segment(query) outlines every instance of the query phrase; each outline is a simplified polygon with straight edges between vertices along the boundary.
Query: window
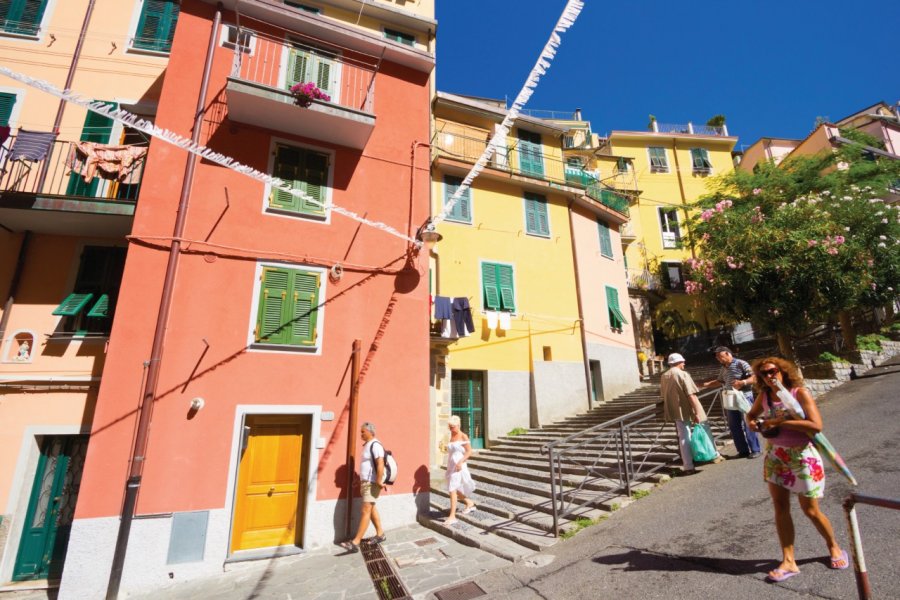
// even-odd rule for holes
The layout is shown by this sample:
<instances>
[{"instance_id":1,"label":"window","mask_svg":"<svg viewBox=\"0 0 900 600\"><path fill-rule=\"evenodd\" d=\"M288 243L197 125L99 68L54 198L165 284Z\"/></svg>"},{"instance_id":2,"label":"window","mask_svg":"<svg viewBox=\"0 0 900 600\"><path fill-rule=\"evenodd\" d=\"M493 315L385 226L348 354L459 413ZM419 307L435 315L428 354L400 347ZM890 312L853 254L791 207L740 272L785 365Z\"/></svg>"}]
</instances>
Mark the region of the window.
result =
<instances>
[{"instance_id":1,"label":"window","mask_svg":"<svg viewBox=\"0 0 900 600\"><path fill-rule=\"evenodd\" d=\"M2 0L0 4L0 31L6 33L33 36L38 34L48 0Z\"/></svg>"},{"instance_id":2,"label":"window","mask_svg":"<svg viewBox=\"0 0 900 600\"><path fill-rule=\"evenodd\" d=\"M684 290L684 283L682 265L680 262L662 262L662 277L667 289L677 291Z\"/></svg>"},{"instance_id":3,"label":"window","mask_svg":"<svg viewBox=\"0 0 900 600\"><path fill-rule=\"evenodd\" d=\"M547 202L544 196L526 192L524 196L526 231L529 234L545 237L549 237L550 233L549 228L549 219L548 215Z\"/></svg>"},{"instance_id":4,"label":"window","mask_svg":"<svg viewBox=\"0 0 900 600\"><path fill-rule=\"evenodd\" d=\"M648 150L650 160L651 172L656 173L662 173L669 172L665 148L659 147L649 147Z\"/></svg>"},{"instance_id":5,"label":"window","mask_svg":"<svg viewBox=\"0 0 900 600\"><path fill-rule=\"evenodd\" d=\"M61 330L68 333L105 335L109 333L121 282L125 259L126 249L121 247L86 246L82 253L78 272L73 290L51 314L64 317L61 323Z\"/></svg>"},{"instance_id":6,"label":"window","mask_svg":"<svg viewBox=\"0 0 900 600\"><path fill-rule=\"evenodd\" d=\"M242 53L253 54L256 43L256 38L250 30L241 27L240 36L238 36L238 28L234 25L223 25L220 41L221 46L234 50L239 46Z\"/></svg>"},{"instance_id":7,"label":"window","mask_svg":"<svg viewBox=\"0 0 900 600\"><path fill-rule=\"evenodd\" d=\"M543 167L541 137L540 134L521 130L518 130L518 143L520 170L525 174L539 177L543 177L544 171Z\"/></svg>"},{"instance_id":8,"label":"window","mask_svg":"<svg viewBox=\"0 0 900 600\"><path fill-rule=\"evenodd\" d=\"M497 310L515 312L515 303L513 269L511 265L507 265L484 262L482 268L483 307L487 310Z\"/></svg>"},{"instance_id":9,"label":"window","mask_svg":"<svg viewBox=\"0 0 900 600\"><path fill-rule=\"evenodd\" d=\"M601 255L608 258L613 258L613 250L609 225L604 221L598 219L598 226L600 246Z\"/></svg>"},{"instance_id":10,"label":"window","mask_svg":"<svg viewBox=\"0 0 900 600\"><path fill-rule=\"evenodd\" d=\"M690 150L692 162L693 172L698 173L710 173L712 169L712 165L709 158L708 151L703 148L693 148Z\"/></svg>"},{"instance_id":11,"label":"window","mask_svg":"<svg viewBox=\"0 0 900 600\"><path fill-rule=\"evenodd\" d=\"M324 218L326 214L325 206L327 202L329 190L328 181L330 157L326 154L303 148L282 144L276 144L272 174L290 185L293 189L298 190L305 195L300 196L275 188L271 189L268 200L268 209L289 212L310 216Z\"/></svg>"},{"instance_id":12,"label":"window","mask_svg":"<svg viewBox=\"0 0 900 600\"><path fill-rule=\"evenodd\" d=\"M678 213L676 208L664 208L660 207L658 210L662 234L663 248L676 248L680 247L681 235L678 220Z\"/></svg>"},{"instance_id":13,"label":"window","mask_svg":"<svg viewBox=\"0 0 900 600\"><path fill-rule=\"evenodd\" d=\"M395 30L384 28L384 38L409 46L415 46L416 39L414 35L413 35Z\"/></svg>"},{"instance_id":14,"label":"window","mask_svg":"<svg viewBox=\"0 0 900 600\"><path fill-rule=\"evenodd\" d=\"M618 291L616 288L609 286L605 286L607 301L608 315L611 328L618 330L623 330L623 325L628 323L624 316L619 306Z\"/></svg>"},{"instance_id":15,"label":"window","mask_svg":"<svg viewBox=\"0 0 900 600\"><path fill-rule=\"evenodd\" d=\"M631 160L626 158L621 157L617 158L616 165L616 171L619 173L626 173L630 171L631 167Z\"/></svg>"},{"instance_id":16,"label":"window","mask_svg":"<svg viewBox=\"0 0 900 600\"><path fill-rule=\"evenodd\" d=\"M9 126L15 104L17 99L16 94L10 93L0 93L0 126Z\"/></svg>"},{"instance_id":17,"label":"window","mask_svg":"<svg viewBox=\"0 0 900 600\"><path fill-rule=\"evenodd\" d=\"M264 266L259 277L259 297L254 334L254 342L261 344L298 347L316 347L318 337L317 330L320 299L321 272L281 267Z\"/></svg>"},{"instance_id":18,"label":"window","mask_svg":"<svg viewBox=\"0 0 900 600\"><path fill-rule=\"evenodd\" d=\"M178 0L143 0L141 11L132 46L137 49L165 52L170 52L180 8Z\"/></svg>"},{"instance_id":19,"label":"window","mask_svg":"<svg viewBox=\"0 0 900 600\"><path fill-rule=\"evenodd\" d=\"M471 195L471 188L467 188L458 200L451 211L447 216L448 220L472 224ZM463 180L458 177L448 175L444 177L444 206L446 206L452 196L460 186Z\"/></svg>"},{"instance_id":20,"label":"window","mask_svg":"<svg viewBox=\"0 0 900 600\"><path fill-rule=\"evenodd\" d=\"M305 46L294 45L290 50L288 60L288 66L285 79L285 89L290 89L294 84L312 82L320 89L331 97L331 102L336 103L337 101L340 65L335 59L335 55L324 50Z\"/></svg>"},{"instance_id":21,"label":"window","mask_svg":"<svg viewBox=\"0 0 900 600\"><path fill-rule=\"evenodd\" d=\"M283 0L283 3L288 6L302 10L310 13L317 14L321 14L321 9L290 0Z\"/></svg>"}]
</instances>

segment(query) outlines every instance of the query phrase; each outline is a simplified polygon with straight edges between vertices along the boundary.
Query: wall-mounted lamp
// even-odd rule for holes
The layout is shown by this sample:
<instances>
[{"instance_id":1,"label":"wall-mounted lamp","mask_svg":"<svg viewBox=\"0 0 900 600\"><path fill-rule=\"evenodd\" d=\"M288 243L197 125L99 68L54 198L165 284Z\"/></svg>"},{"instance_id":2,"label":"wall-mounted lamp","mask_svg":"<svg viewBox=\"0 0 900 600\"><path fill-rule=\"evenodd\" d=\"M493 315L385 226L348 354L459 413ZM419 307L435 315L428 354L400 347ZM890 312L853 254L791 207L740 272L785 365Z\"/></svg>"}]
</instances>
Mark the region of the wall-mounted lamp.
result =
<instances>
[{"instance_id":1,"label":"wall-mounted lamp","mask_svg":"<svg viewBox=\"0 0 900 600\"><path fill-rule=\"evenodd\" d=\"M190 406L190 410L194 411L198 411L203 408L205 404L205 400L200 397L196 397L191 400Z\"/></svg>"},{"instance_id":2,"label":"wall-mounted lamp","mask_svg":"<svg viewBox=\"0 0 900 600\"><path fill-rule=\"evenodd\" d=\"M418 230L416 234L416 239L421 242L429 252L436 244L442 240L442 235L436 231L435 225L429 218Z\"/></svg>"}]
</instances>

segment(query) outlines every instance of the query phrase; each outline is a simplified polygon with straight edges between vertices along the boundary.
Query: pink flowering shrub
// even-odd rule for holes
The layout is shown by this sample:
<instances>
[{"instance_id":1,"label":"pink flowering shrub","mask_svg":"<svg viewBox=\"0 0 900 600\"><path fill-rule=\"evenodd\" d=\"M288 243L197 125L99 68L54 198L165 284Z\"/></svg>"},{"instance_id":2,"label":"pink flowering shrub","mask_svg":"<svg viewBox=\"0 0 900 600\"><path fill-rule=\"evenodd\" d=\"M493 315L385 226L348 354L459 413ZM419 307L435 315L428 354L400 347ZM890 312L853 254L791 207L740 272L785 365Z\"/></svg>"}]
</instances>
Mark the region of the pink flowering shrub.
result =
<instances>
[{"instance_id":1,"label":"pink flowering shrub","mask_svg":"<svg viewBox=\"0 0 900 600\"><path fill-rule=\"evenodd\" d=\"M290 87L290 91L295 98L296 105L304 106L309 106L313 100L331 101L331 97L320 89L312 82L298 83Z\"/></svg>"}]
</instances>

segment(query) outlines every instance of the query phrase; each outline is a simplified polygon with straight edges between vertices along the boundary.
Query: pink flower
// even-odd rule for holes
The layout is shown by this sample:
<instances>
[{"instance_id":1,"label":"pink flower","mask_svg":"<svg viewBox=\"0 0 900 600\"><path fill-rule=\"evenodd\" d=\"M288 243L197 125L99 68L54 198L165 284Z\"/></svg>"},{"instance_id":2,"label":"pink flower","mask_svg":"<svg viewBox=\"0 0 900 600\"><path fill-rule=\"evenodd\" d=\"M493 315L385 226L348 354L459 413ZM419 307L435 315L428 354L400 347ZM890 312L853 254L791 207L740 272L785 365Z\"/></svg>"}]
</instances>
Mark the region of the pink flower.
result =
<instances>
[{"instance_id":1,"label":"pink flower","mask_svg":"<svg viewBox=\"0 0 900 600\"><path fill-rule=\"evenodd\" d=\"M830 247L832 248L828 248L827 253L831 255L837 255L838 253L838 249L834 247Z\"/></svg>"},{"instance_id":2,"label":"pink flower","mask_svg":"<svg viewBox=\"0 0 900 600\"><path fill-rule=\"evenodd\" d=\"M753 194L754 195L758 195L762 192L761 188L754 188L752 192Z\"/></svg>"},{"instance_id":3,"label":"pink flower","mask_svg":"<svg viewBox=\"0 0 900 600\"><path fill-rule=\"evenodd\" d=\"M712 216L713 216L714 212L713 210L709 209L707 209L702 212L700 216L701 220L705 221L709 221Z\"/></svg>"},{"instance_id":4,"label":"pink flower","mask_svg":"<svg viewBox=\"0 0 900 600\"><path fill-rule=\"evenodd\" d=\"M808 240L808 247L813 247L817 245L818 243L818 241L813 239L809 239L811 240Z\"/></svg>"},{"instance_id":5,"label":"pink flower","mask_svg":"<svg viewBox=\"0 0 900 600\"><path fill-rule=\"evenodd\" d=\"M709 240L710 238L710 234L708 233L703 233L701 237L701 240L705 242Z\"/></svg>"},{"instance_id":6,"label":"pink flower","mask_svg":"<svg viewBox=\"0 0 900 600\"><path fill-rule=\"evenodd\" d=\"M838 235L833 238L834 243L835 243L839 245L845 243L845 237L841 235Z\"/></svg>"}]
</instances>

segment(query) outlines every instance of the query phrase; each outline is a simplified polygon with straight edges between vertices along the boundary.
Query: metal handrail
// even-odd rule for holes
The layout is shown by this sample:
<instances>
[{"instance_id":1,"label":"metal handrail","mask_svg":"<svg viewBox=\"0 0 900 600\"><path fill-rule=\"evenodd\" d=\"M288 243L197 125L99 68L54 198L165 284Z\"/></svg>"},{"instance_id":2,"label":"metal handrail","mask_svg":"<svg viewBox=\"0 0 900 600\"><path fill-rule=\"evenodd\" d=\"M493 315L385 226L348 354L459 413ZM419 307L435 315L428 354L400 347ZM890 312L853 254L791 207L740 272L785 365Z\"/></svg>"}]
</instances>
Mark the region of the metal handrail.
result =
<instances>
[{"instance_id":1,"label":"metal handrail","mask_svg":"<svg viewBox=\"0 0 900 600\"><path fill-rule=\"evenodd\" d=\"M871 592L862 544L861 536L859 531L855 508L855 504L866 504L900 511L900 500L875 497L851 492L845 499L843 505L853 544L851 550L854 562L854 569L857 585L858 597L862 600L870 600Z\"/></svg>"},{"instance_id":2,"label":"metal handrail","mask_svg":"<svg viewBox=\"0 0 900 600\"><path fill-rule=\"evenodd\" d=\"M665 462L649 467L648 460L652 452L662 449L678 452L678 448L673 448L659 441L661 434L670 423L663 422L652 438L637 428L642 424L656 419L662 408L663 402L659 401L563 438L544 444L541 448L541 454L548 456L550 471L550 486L554 535L559 536L559 519L579 508L596 504L602 499L624 490L627 495L631 496L633 483L644 479L667 466ZM614 442L615 472L611 474L601 471L598 464ZM712 398L706 409L708 417L721 394L721 390L709 390L698 395L699 399ZM575 452L597 444L601 446L598 452L582 463L574 456ZM643 438L651 442L651 446L640 455L633 451L632 437ZM612 489L585 497L602 479L618 484ZM563 477L563 471L574 469L585 472L580 481ZM725 435L721 433L713 436L716 440Z\"/></svg>"}]
</instances>

